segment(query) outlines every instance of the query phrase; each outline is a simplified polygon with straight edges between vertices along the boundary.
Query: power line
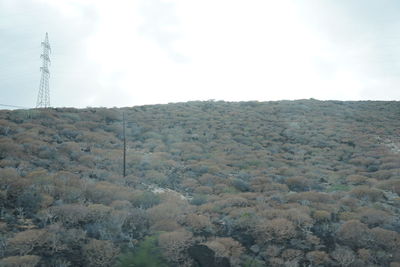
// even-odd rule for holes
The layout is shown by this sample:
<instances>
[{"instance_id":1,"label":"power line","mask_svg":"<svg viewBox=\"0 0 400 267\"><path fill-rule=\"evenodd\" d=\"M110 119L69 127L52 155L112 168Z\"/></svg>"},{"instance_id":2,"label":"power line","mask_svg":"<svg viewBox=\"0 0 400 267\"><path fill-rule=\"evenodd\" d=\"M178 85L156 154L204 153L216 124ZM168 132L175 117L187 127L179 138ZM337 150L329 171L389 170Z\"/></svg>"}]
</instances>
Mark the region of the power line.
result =
<instances>
[{"instance_id":1,"label":"power line","mask_svg":"<svg viewBox=\"0 0 400 267\"><path fill-rule=\"evenodd\" d=\"M19 106L15 105L1 104L0 105L0 106L9 107L17 108L26 109L30 109L30 107Z\"/></svg>"}]
</instances>

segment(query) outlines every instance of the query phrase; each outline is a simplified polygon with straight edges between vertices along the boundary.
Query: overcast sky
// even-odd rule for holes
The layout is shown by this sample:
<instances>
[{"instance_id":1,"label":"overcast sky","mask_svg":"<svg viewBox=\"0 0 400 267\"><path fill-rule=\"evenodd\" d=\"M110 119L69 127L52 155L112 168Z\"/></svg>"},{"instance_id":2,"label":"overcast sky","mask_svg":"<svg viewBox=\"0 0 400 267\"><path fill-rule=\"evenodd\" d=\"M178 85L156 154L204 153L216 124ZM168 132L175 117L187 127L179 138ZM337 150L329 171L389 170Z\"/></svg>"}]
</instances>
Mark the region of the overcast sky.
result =
<instances>
[{"instance_id":1,"label":"overcast sky","mask_svg":"<svg viewBox=\"0 0 400 267\"><path fill-rule=\"evenodd\" d=\"M105 106L113 107L212 99L229 101L298 99L313 98L324 100L400 100L400 1L394 0L164 0L0 0L0 103L30 107L35 107L40 78L40 44L47 31L52 46L50 87L52 106L71 107Z\"/></svg>"}]
</instances>

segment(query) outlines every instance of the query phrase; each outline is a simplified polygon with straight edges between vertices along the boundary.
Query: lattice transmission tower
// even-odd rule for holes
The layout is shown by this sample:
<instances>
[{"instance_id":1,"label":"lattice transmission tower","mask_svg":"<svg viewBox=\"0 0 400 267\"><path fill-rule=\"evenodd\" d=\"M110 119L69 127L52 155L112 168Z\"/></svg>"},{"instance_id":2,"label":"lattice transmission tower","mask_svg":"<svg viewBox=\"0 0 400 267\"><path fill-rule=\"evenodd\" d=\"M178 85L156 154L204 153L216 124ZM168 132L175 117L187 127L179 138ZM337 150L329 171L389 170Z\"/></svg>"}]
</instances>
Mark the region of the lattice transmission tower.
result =
<instances>
[{"instance_id":1,"label":"lattice transmission tower","mask_svg":"<svg viewBox=\"0 0 400 267\"><path fill-rule=\"evenodd\" d=\"M40 68L41 72L41 76L38 96L36 106L36 108L46 108L50 107L50 91L49 84L50 70L49 72L50 59L49 55L51 51L51 49L48 37L48 33L46 32L45 40L44 40L41 44L43 48L43 52L41 55L42 63L42 67Z\"/></svg>"}]
</instances>

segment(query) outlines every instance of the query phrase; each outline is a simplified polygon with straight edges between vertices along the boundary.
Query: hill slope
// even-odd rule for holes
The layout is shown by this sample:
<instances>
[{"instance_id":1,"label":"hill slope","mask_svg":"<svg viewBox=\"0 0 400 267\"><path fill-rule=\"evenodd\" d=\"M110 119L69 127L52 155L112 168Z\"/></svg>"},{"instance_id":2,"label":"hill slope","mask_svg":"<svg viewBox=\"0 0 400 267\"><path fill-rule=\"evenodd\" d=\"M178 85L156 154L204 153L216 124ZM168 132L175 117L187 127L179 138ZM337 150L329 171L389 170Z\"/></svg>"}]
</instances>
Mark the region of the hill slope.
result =
<instances>
[{"instance_id":1,"label":"hill slope","mask_svg":"<svg viewBox=\"0 0 400 267\"><path fill-rule=\"evenodd\" d=\"M273 102L195 102L116 109L90 108L81 110L68 108L37 110L0 111L0 257L4 258L0 263L10 267L23 263L50 266L129 266L262 266L318 266L395 266L400 265L400 157L400 104L396 102L350 102L302 100ZM127 117L127 177L122 177L122 112Z\"/></svg>"}]
</instances>

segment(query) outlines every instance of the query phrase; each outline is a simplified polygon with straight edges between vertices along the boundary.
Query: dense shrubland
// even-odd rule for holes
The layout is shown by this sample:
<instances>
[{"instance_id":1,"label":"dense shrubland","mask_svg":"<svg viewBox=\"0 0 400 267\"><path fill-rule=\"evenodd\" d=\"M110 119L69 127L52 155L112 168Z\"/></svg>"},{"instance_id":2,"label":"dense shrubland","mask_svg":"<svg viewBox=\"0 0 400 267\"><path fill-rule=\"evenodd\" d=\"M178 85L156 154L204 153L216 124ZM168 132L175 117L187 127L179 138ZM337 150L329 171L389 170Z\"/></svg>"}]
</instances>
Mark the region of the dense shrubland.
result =
<instances>
[{"instance_id":1,"label":"dense shrubland","mask_svg":"<svg viewBox=\"0 0 400 267\"><path fill-rule=\"evenodd\" d=\"M396 102L348 102L304 100L298 101L229 103L223 102L195 102L116 109L94 108L82 109L62 108L39 110L0 111L0 266L288 266L400 266L400 104ZM127 177L122 177L122 112L127 117Z\"/></svg>"}]
</instances>

